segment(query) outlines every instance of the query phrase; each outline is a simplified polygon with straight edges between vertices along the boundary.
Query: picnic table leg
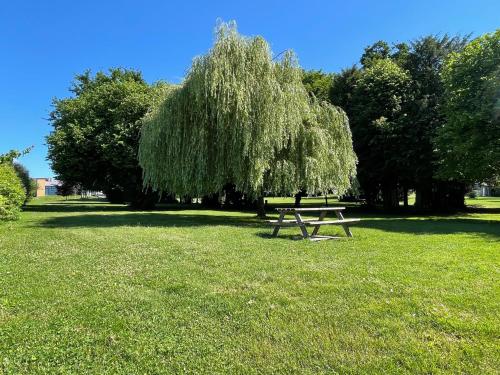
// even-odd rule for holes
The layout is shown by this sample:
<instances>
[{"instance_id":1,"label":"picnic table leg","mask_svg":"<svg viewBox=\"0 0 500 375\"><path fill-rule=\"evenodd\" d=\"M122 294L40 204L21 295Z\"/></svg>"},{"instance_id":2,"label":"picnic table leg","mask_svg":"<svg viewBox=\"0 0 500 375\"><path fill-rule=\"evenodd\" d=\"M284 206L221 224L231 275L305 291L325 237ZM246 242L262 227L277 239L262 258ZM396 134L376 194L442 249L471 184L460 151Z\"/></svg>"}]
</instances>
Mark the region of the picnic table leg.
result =
<instances>
[{"instance_id":1,"label":"picnic table leg","mask_svg":"<svg viewBox=\"0 0 500 375\"><path fill-rule=\"evenodd\" d=\"M280 225L284 219L285 213L282 211L279 216L278 221L276 224L272 233L272 237L276 237L277 236L281 226Z\"/></svg>"},{"instance_id":2,"label":"picnic table leg","mask_svg":"<svg viewBox=\"0 0 500 375\"><path fill-rule=\"evenodd\" d=\"M320 215L318 219L318 221L322 221L325 217L327 213L327 211L321 211ZM318 226L315 226L311 235L312 236L318 235L317 234L320 228L320 225L316 225Z\"/></svg>"},{"instance_id":3,"label":"picnic table leg","mask_svg":"<svg viewBox=\"0 0 500 375\"><path fill-rule=\"evenodd\" d=\"M349 237L353 237L353 236L348 225L346 224L342 224L342 226L348 238ZM341 211L335 211L335 213L338 219L340 220L344 220L344 218Z\"/></svg>"},{"instance_id":4,"label":"picnic table leg","mask_svg":"<svg viewBox=\"0 0 500 375\"><path fill-rule=\"evenodd\" d=\"M296 211L294 215L295 215L297 223L301 230L303 238L305 238L305 239L309 237L307 230L303 221L300 214L297 212Z\"/></svg>"}]
</instances>

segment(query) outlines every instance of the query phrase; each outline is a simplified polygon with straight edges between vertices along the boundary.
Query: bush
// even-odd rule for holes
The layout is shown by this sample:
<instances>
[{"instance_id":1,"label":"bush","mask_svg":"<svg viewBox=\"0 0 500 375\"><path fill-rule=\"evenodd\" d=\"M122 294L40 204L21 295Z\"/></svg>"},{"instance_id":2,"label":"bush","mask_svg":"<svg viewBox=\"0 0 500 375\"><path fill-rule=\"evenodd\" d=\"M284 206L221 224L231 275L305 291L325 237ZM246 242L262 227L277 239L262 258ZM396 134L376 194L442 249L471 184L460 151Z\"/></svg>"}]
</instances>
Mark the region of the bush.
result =
<instances>
[{"instance_id":1,"label":"bush","mask_svg":"<svg viewBox=\"0 0 500 375\"><path fill-rule=\"evenodd\" d=\"M477 194L476 191L473 190L467 193L468 198L474 199L477 198Z\"/></svg>"},{"instance_id":2,"label":"bush","mask_svg":"<svg viewBox=\"0 0 500 375\"><path fill-rule=\"evenodd\" d=\"M15 220L19 217L20 209L26 198L26 194L23 185L11 163L0 163L0 220Z\"/></svg>"}]
</instances>

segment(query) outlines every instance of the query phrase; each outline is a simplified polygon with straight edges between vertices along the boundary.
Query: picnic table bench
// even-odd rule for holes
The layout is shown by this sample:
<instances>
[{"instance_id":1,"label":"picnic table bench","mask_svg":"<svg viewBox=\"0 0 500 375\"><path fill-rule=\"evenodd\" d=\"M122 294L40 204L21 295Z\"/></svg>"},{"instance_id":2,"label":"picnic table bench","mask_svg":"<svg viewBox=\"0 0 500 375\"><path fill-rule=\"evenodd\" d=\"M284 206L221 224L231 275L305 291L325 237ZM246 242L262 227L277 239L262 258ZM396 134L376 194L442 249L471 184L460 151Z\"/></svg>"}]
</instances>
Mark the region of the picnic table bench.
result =
<instances>
[{"instance_id":1,"label":"picnic table bench","mask_svg":"<svg viewBox=\"0 0 500 375\"><path fill-rule=\"evenodd\" d=\"M361 220L356 218L348 219L344 218L342 212L346 207L318 207L316 208L275 208L279 212L279 216L278 220L267 220L268 224L273 225L274 229L271 236L276 237L281 227L288 227L297 226L301 229L302 237L314 241L339 238L332 236L322 236L318 235L319 230L322 225L341 225L346 233L347 237L353 237L349 227L350 224L355 224ZM312 219L302 219L301 213L305 212L319 212L319 217ZM333 211L338 219L336 220L324 220L324 219L329 211ZM313 226L314 228L310 236L307 230L306 226ZM287 215L294 215L295 219L283 219Z\"/></svg>"}]
</instances>

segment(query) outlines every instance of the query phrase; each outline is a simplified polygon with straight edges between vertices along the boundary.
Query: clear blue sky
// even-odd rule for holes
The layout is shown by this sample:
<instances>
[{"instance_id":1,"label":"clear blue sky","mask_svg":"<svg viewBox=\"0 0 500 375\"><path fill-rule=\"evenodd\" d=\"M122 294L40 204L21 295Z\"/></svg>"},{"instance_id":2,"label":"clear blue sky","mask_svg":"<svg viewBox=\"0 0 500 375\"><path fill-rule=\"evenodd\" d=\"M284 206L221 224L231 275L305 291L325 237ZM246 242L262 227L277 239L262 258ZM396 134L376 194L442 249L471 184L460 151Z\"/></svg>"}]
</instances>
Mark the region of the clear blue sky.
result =
<instances>
[{"instance_id":1,"label":"clear blue sky","mask_svg":"<svg viewBox=\"0 0 500 375\"><path fill-rule=\"evenodd\" d=\"M35 146L31 154L20 159L34 177L49 176L53 174L46 159L45 136L51 131L47 120L52 98L69 96L68 88L74 75L88 69L95 71L119 66L141 70L149 82L161 79L179 83L190 64L193 56L204 53L211 46L216 19L236 20L241 33L248 35L262 35L268 40L276 53L289 48L295 50L303 68L335 72L357 62L365 46L381 39L391 42L406 41L427 34L457 33L479 35L500 28L500 0L488 0L350 1L333 0L329 1L258 1L254 0L210 1L35 1L3 1L0 10L0 153L13 148L22 149L31 145Z\"/></svg>"}]
</instances>

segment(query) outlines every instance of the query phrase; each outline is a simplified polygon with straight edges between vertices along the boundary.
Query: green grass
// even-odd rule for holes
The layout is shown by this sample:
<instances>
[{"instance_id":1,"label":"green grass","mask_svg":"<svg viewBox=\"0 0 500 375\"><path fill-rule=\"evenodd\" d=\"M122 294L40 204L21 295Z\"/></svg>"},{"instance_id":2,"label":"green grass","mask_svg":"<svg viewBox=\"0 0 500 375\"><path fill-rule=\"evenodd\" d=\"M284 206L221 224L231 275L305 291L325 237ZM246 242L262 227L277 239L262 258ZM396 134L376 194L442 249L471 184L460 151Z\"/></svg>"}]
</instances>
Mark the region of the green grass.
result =
<instances>
[{"instance_id":1,"label":"green grass","mask_svg":"<svg viewBox=\"0 0 500 375\"><path fill-rule=\"evenodd\" d=\"M129 211L126 207L91 201L35 200L26 209L19 222L0 224L0 373L127 373L240 373L244 374L281 373L473 373L480 374L497 373L499 366L499 323L500 199L474 199L475 204L488 207L459 215L434 217L365 215L359 226L353 228L354 239L314 243L296 239L298 229L287 229L276 239L269 238L270 230L255 219L252 213L200 210ZM325 228L324 234L341 233L336 227ZM347 210L346 217L358 216L355 207Z\"/></svg>"}]
</instances>

